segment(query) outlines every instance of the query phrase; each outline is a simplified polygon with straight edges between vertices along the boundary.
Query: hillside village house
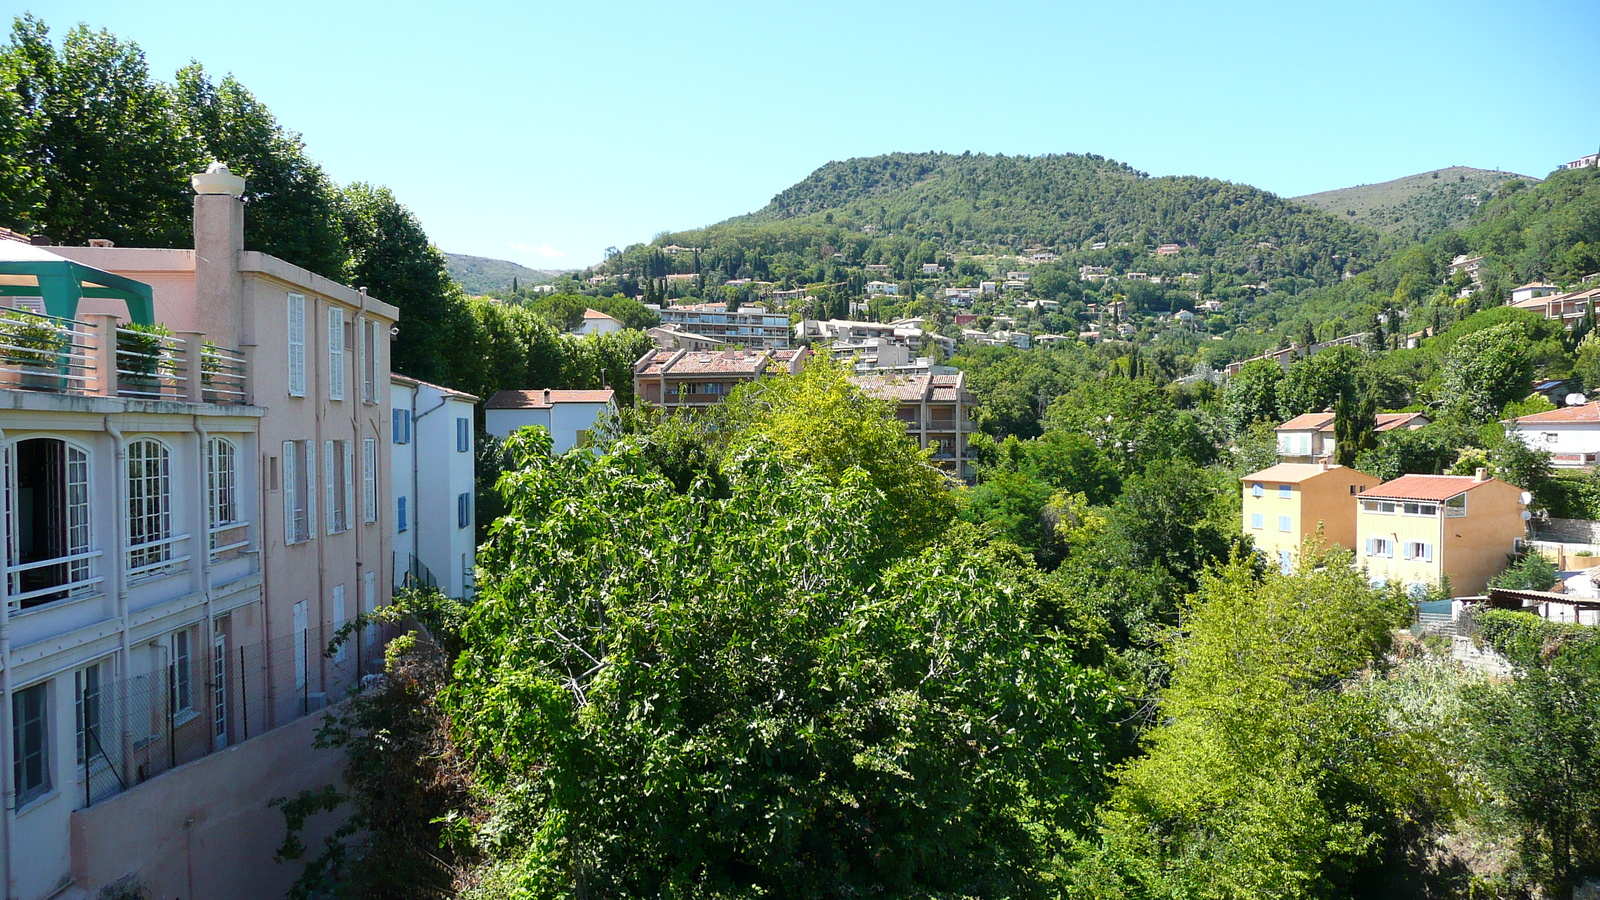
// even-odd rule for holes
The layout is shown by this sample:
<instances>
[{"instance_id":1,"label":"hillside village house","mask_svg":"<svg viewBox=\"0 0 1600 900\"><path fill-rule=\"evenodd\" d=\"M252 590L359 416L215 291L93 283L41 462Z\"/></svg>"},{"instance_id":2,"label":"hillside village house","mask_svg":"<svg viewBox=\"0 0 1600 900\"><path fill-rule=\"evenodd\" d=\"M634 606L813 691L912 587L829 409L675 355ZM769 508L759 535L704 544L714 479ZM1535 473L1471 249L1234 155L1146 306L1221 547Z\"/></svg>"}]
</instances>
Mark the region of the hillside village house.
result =
<instances>
[{"instance_id":1,"label":"hillside village house","mask_svg":"<svg viewBox=\"0 0 1600 900\"><path fill-rule=\"evenodd\" d=\"M1591 402L1583 405L1566 407L1516 418L1506 423L1508 436L1514 437L1533 449L1551 453L1551 466L1561 468L1591 468L1600 463L1600 402Z\"/></svg>"},{"instance_id":2,"label":"hillside village house","mask_svg":"<svg viewBox=\"0 0 1600 900\"><path fill-rule=\"evenodd\" d=\"M1518 308L1532 310L1547 318L1561 321L1569 328L1578 320L1586 315L1590 307L1600 300L1600 288L1591 288L1568 292L1558 292L1528 297L1510 304Z\"/></svg>"},{"instance_id":3,"label":"hillside village house","mask_svg":"<svg viewBox=\"0 0 1600 900\"><path fill-rule=\"evenodd\" d=\"M884 296L898 296L899 290L898 285L893 283L880 281L870 281L865 284L865 289L867 297Z\"/></svg>"},{"instance_id":4,"label":"hillside village house","mask_svg":"<svg viewBox=\"0 0 1600 900\"><path fill-rule=\"evenodd\" d=\"M1331 412L1301 414L1275 428L1278 456L1283 463L1312 463L1331 458L1335 453L1335 415ZM1415 430L1426 426L1430 420L1422 413L1381 413L1376 416L1376 431Z\"/></svg>"},{"instance_id":5,"label":"hillside village house","mask_svg":"<svg viewBox=\"0 0 1600 900\"><path fill-rule=\"evenodd\" d=\"M740 384L774 375L795 374L802 370L812 351L806 348L790 350L727 350L711 352L680 350L652 350L640 358L633 366L635 396L638 402L654 404L669 410L681 408L704 408L717 404Z\"/></svg>"},{"instance_id":6,"label":"hillside village house","mask_svg":"<svg viewBox=\"0 0 1600 900\"><path fill-rule=\"evenodd\" d=\"M1355 469L1324 463L1316 464L1282 463L1243 477L1242 525L1244 532L1267 557L1277 562L1283 572L1290 572L1307 537L1320 533L1320 539L1327 544L1352 550L1356 545L1356 497L1379 483L1379 479Z\"/></svg>"},{"instance_id":7,"label":"hillside village house","mask_svg":"<svg viewBox=\"0 0 1600 900\"><path fill-rule=\"evenodd\" d=\"M382 658L367 632L332 657L321 652L342 622L390 598L389 335L399 313L393 306L265 254L244 250L243 180L217 166L194 178L194 249L1 246L0 445L6 528L0 610L0 773L8 803L0 814L0 864L10 897L90 896L124 874L137 874L163 896L278 896L295 873L271 860L284 823L266 801L328 782L338 769L338 756L311 748L315 711ZM165 324L171 337L140 335L129 324Z\"/></svg>"},{"instance_id":8,"label":"hillside village house","mask_svg":"<svg viewBox=\"0 0 1600 900\"><path fill-rule=\"evenodd\" d=\"M546 389L520 391L506 390L495 393L485 405L486 433L503 440L520 428L533 426L542 428L551 435L553 453L562 453L569 449L588 445L593 430L602 417L616 412L615 390L557 390Z\"/></svg>"},{"instance_id":9,"label":"hillside village house","mask_svg":"<svg viewBox=\"0 0 1600 900\"><path fill-rule=\"evenodd\" d=\"M1363 566L1375 585L1397 581L1415 596L1447 583L1452 597L1481 595L1492 577L1505 569L1525 534L1525 495L1518 487L1489 477L1483 468L1473 476L1407 475L1369 489L1360 496L1356 519L1356 563Z\"/></svg>"},{"instance_id":10,"label":"hillside village house","mask_svg":"<svg viewBox=\"0 0 1600 900\"><path fill-rule=\"evenodd\" d=\"M475 472L474 409L479 397L396 374L390 376L392 413L389 440L392 446L391 477L393 496L394 586L415 585L434 587L449 596L469 600L473 592L475 557Z\"/></svg>"},{"instance_id":11,"label":"hillside village house","mask_svg":"<svg viewBox=\"0 0 1600 900\"><path fill-rule=\"evenodd\" d=\"M623 330L622 322L604 313L591 309L585 309L583 320L580 324L577 333L586 335L591 334L602 334L619 332Z\"/></svg>"},{"instance_id":12,"label":"hillside village house","mask_svg":"<svg viewBox=\"0 0 1600 900\"><path fill-rule=\"evenodd\" d=\"M663 325L649 328L647 332L655 346L660 349L719 350L725 347L725 342L719 339L693 333L674 326Z\"/></svg>"},{"instance_id":13,"label":"hillside village house","mask_svg":"<svg viewBox=\"0 0 1600 900\"><path fill-rule=\"evenodd\" d=\"M851 377L851 381L872 397L895 401L897 419L905 424L908 434L916 438L920 447L932 450L932 459L943 469L960 478L972 478L968 442L974 426L971 413L977 398L965 387L965 372L952 374L898 375L872 375Z\"/></svg>"},{"instance_id":14,"label":"hillside village house","mask_svg":"<svg viewBox=\"0 0 1600 900\"><path fill-rule=\"evenodd\" d=\"M1524 301L1551 296L1560 292L1560 288L1556 285L1539 282L1534 282L1515 287L1511 290L1510 297L1511 303L1516 304Z\"/></svg>"}]
</instances>

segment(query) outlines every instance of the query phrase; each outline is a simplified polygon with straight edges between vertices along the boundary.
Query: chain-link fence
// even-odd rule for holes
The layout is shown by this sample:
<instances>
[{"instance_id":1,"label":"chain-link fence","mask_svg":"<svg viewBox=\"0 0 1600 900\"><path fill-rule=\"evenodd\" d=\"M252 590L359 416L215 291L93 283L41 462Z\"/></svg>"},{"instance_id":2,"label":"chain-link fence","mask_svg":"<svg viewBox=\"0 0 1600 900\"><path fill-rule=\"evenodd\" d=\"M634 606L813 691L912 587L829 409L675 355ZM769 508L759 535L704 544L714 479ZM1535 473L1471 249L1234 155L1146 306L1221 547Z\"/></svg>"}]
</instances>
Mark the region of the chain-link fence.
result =
<instances>
[{"instance_id":1,"label":"chain-link fence","mask_svg":"<svg viewBox=\"0 0 1600 900\"><path fill-rule=\"evenodd\" d=\"M151 672L100 684L97 669L78 673L76 688L77 752L86 772L84 801L89 806L176 767L242 742L327 707L360 687L363 677L383 671L383 647L393 630L385 626L369 625L354 628L332 655L317 632L306 632L233 648L224 638L207 647L191 634L169 644Z\"/></svg>"}]
</instances>

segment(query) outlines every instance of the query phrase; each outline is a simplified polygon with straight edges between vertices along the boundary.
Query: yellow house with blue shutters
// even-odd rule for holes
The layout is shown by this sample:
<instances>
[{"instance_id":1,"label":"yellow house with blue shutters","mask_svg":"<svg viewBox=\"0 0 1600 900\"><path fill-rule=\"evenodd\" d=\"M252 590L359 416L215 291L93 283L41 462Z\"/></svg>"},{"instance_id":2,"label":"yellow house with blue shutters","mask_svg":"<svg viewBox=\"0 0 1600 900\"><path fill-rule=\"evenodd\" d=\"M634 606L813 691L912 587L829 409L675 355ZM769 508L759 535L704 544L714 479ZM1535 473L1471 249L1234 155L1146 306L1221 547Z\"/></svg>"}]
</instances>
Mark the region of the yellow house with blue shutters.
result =
<instances>
[{"instance_id":1,"label":"yellow house with blue shutters","mask_svg":"<svg viewBox=\"0 0 1600 900\"><path fill-rule=\"evenodd\" d=\"M1407 475L1367 490L1360 496L1356 512L1357 564L1364 566L1374 584L1397 582L1416 595L1447 583L1452 597L1480 595L1491 578L1504 570L1525 534L1525 495L1518 487L1488 476L1483 468L1473 476Z\"/></svg>"},{"instance_id":2,"label":"yellow house with blue shutters","mask_svg":"<svg viewBox=\"0 0 1600 900\"><path fill-rule=\"evenodd\" d=\"M1357 469L1325 463L1282 463L1243 477L1242 528L1258 548L1285 571L1290 569L1305 539L1321 530L1324 543L1354 550L1356 539L1355 498L1380 480Z\"/></svg>"}]
</instances>

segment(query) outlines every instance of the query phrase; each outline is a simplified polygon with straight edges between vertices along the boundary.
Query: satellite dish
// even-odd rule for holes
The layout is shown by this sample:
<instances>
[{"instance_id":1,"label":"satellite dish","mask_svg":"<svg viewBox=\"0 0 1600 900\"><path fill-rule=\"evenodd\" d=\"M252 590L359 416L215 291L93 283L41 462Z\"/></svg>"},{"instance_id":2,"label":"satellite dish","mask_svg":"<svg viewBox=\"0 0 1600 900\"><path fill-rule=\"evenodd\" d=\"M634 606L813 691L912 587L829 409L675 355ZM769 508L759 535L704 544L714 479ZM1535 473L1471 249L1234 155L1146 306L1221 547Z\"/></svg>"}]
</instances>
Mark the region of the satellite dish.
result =
<instances>
[{"instance_id":1,"label":"satellite dish","mask_svg":"<svg viewBox=\"0 0 1600 900\"><path fill-rule=\"evenodd\" d=\"M1521 519L1524 521L1530 520L1532 516L1530 512L1526 510L1522 510L1520 514Z\"/></svg>"},{"instance_id":2,"label":"satellite dish","mask_svg":"<svg viewBox=\"0 0 1600 900\"><path fill-rule=\"evenodd\" d=\"M1587 398L1583 393L1576 392L1565 395L1564 401L1567 406L1579 406L1587 403Z\"/></svg>"},{"instance_id":3,"label":"satellite dish","mask_svg":"<svg viewBox=\"0 0 1600 900\"><path fill-rule=\"evenodd\" d=\"M1532 497L1531 492L1524 491L1520 495L1520 502L1524 505L1530 504Z\"/></svg>"}]
</instances>

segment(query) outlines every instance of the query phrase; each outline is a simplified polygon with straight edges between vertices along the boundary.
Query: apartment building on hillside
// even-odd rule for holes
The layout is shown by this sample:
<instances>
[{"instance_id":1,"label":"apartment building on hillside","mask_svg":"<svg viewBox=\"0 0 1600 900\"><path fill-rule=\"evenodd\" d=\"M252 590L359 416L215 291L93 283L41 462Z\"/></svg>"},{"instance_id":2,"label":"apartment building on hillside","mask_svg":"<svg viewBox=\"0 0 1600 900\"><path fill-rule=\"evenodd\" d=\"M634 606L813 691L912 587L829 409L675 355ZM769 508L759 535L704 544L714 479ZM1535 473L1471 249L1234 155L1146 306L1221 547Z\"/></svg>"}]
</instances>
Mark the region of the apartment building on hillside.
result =
<instances>
[{"instance_id":1,"label":"apartment building on hillside","mask_svg":"<svg viewBox=\"0 0 1600 900\"><path fill-rule=\"evenodd\" d=\"M700 303L690 305L664 306L659 312L662 325L735 345L758 349L785 349L789 347L789 320L786 314L767 312L763 307L740 307L730 312L725 303Z\"/></svg>"},{"instance_id":2,"label":"apartment building on hillside","mask_svg":"<svg viewBox=\"0 0 1600 900\"><path fill-rule=\"evenodd\" d=\"M857 375L850 380L871 397L895 401L897 418L905 425L908 434L916 439L921 447L932 450L932 458L941 468L953 475L964 479L974 477L967 441L976 428L971 414L977 399L965 386L965 372L950 374L888 375Z\"/></svg>"},{"instance_id":3,"label":"apartment building on hillside","mask_svg":"<svg viewBox=\"0 0 1600 900\"><path fill-rule=\"evenodd\" d=\"M352 686L380 655L366 631L331 656L322 652L342 622L390 598L387 442L389 332L399 314L394 307L265 254L244 250L243 180L215 166L194 179L194 249L32 246L0 240L0 460L6 528L0 595L0 775L8 801L0 812L0 866L9 897L95 896L103 885L132 874L163 896L261 896L282 894L296 873L271 861L284 822L266 801L325 783L338 771L338 756L312 749L313 711Z\"/></svg>"},{"instance_id":4,"label":"apartment building on hillside","mask_svg":"<svg viewBox=\"0 0 1600 900\"><path fill-rule=\"evenodd\" d=\"M790 350L725 350L721 351L651 350L634 364L634 389L637 402L654 404L669 410L681 408L705 408L720 402L740 384L771 376L799 373L812 353L808 348Z\"/></svg>"}]
</instances>

